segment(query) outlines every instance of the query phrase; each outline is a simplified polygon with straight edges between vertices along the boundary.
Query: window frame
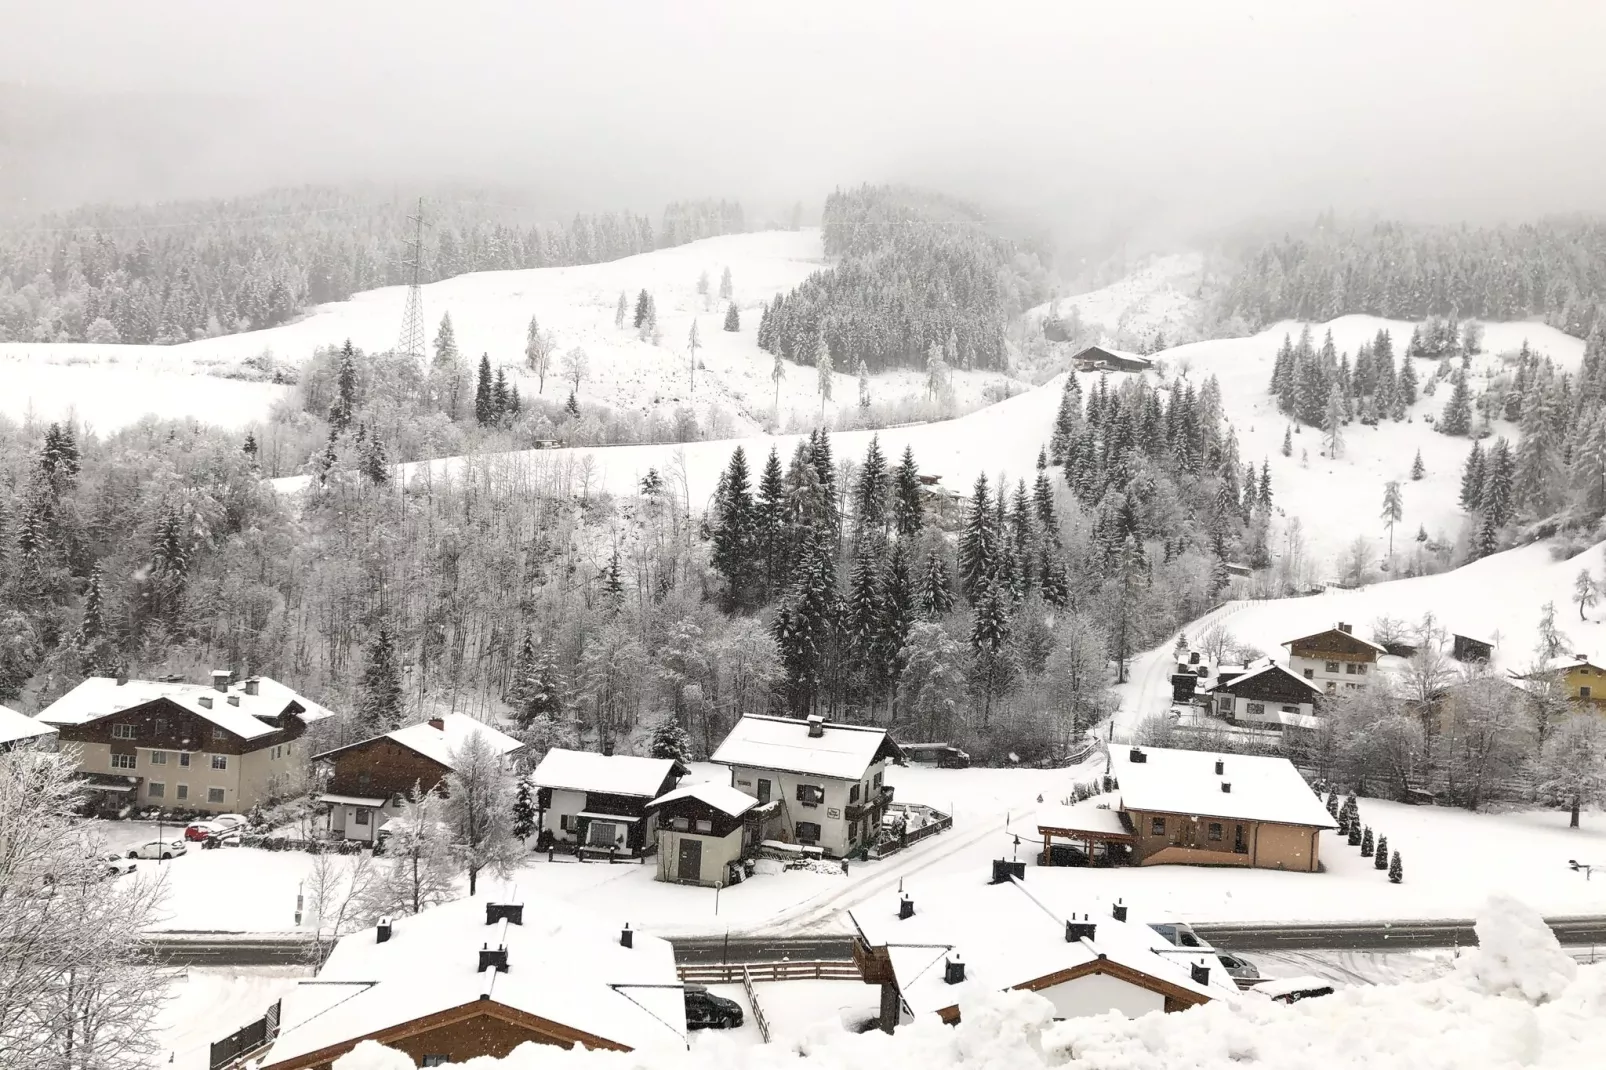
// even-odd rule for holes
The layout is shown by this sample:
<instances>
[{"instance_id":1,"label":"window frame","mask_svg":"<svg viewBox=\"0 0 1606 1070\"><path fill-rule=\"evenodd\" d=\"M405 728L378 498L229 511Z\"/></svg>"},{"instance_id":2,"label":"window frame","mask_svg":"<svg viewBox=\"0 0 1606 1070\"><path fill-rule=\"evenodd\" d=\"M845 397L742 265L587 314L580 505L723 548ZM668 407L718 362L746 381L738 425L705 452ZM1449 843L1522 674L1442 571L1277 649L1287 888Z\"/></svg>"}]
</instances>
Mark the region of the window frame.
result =
<instances>
[{"instance_id":1,"label":"window frame","mask_svg":"<svg viewBox=\"0 0 1606 1070\"><path fill-rule=\"evenodd\" d=\"M817 808L824 804L825 792L823 785L804 783L797 783L795 792L797 801L804 807Z\"/></svg>"},{"instance_id":2,"label":"window frame","mask_svg":"<svg viewBox=\"0 0 1606 1070\"><path fill-rule=\"evenodd\" d=\"M227 771L229 767L228 758L227 754L214 753L210 755L210 768L215 771Z\"/></svg>"},{"instance_id":3,"label":"window frame","mask_svg":"<svg viewBox=\"0 0 1606 1070\"><path fill-rule=\"evenodd\" d=\"M694 831L699 834L711 835L713 831L711 819L704 818L695 820Z\"/></svg>"},{"instance_id":4,"label":"window frame","mask_svg":"<svg viewBox=\"0 0 1606 1070\"><path fill-rule=\"evenodd\" d=\"M1222 841L1224 831L1222 822L1209 822L1207 825L1207 841L1218 843Z\"/></svg>"},{"instance_id":5,"label":"window frame","mask_svg":"<svg viewBox=\"0 0 1606 1070\"><path fill-rule=\"evenodd\" d=\"M179 783L175 785L176 788L175 801L187 801L189 797L189 785L186 783Z\"/></svg>"},{"instance_id":6,"label":"window frame","mask_svg":"<svg viewBox=\"0 0 1606 1070\"><path fill-rule=\"evenodd\" d=\"M1264 716L1266 711L1264 701L1250 701L1246 703L1246 715L1251 716Z\"/></svg>"},{"instance_id":7,"label":"window frame","mask_svg":"<svg viewBox=\"0 0 1606 1070\"><path fill-rule=\"evenodd\" d=\"M794 832L799 844L808 845L818 845L823 835L823 829L821 823L800 821L794 823ZM812 830L812 835L806 834L805 829Z\"/></svg>"},{"instance_id":8,"label":"window frame","mask_svg":"<svg viewBox=\"0 0 1606 1070\"><path fill-rule=\"evenodd\" d=\"M221 787L209 787L208 790L207 800L208 804L221 804L226 802L226 790Z\"/></svg>"},{"instance_id":9,"label":"window frame","mask_svg":"<svg viewBox=\"0 0 1606 1070\"><path fill-rule=\"evenodd\" d=\"M151 749L148 754L148 760L150 765L166 765L168 754L165 750Z\"/></svg>"},{"instance_id":10,"label":"window frame","mask_svg":"<svg viewBox=\"0 0 1606 1070\"><path fill-rule=\"evenodd\" d=\"M372 822L370 809L366 807L354 807L354 824L361 827L366 827L370 826Z\"/></svg>"},{"instance_id":11,"label":"window frame","mask_svg":"<svg viewBox=\"0 0 1606 1070\"><path fill-rule=\"evenodd\" d=\"M156 799L166 799L166 783L158 781L147 781L145 786L147 798Z\"/></svg>"},{"instance_id":12,"label":"window frame","mask_svg":"<svg viewBox=\"0 0 1606 1070\"><path fill-rule=\"evenodd\" d=\"M137 738L137 724L119 722L111 725L111 738L121 740L129 740Z\"/></svg>"},{"instance_id":13,"label":"window frame","mask_svg":"<svg viewBox=\"0 0 1606 1070\"><path fill-rule=\"evenodd\" d=\"M1165 817L1161 816L1152 816L1150 820L1150 837L1167 835L1166 827L1167 823Z\"/></svg>"},{"instance_id":14,"label":"window frame","mask_svg":"<svg viewBox=\"0 0 1606 1070\"><path fill-rule=\"evenodd\" d=\"M125 753L113 752L110 756L109 767L113 769L134 770L138 769L137 753Z\"/></svg>"},{"instance_id":15,"label":"window frame","mask_svg":"<svg viewBox=\"0 0 1606 1070\"><path fill-rule=\"evenodd\" d=\"M191 764L191 756L190 752L184 751L180 751L178 765L181 767L189 767Z\"/></svg>"},{"instance_id":16,"label":"window frame","mask_svg":"<svg viewBox=\"0 0 1606 1070\"><path fill-rule=\"evenodd\" d=\"M1324 661L1324 671L1333 674L1340 672L1340 662L1334 660ZM1353 673L1353 667L1349 671Z\"/></svg>"}]
</instances>

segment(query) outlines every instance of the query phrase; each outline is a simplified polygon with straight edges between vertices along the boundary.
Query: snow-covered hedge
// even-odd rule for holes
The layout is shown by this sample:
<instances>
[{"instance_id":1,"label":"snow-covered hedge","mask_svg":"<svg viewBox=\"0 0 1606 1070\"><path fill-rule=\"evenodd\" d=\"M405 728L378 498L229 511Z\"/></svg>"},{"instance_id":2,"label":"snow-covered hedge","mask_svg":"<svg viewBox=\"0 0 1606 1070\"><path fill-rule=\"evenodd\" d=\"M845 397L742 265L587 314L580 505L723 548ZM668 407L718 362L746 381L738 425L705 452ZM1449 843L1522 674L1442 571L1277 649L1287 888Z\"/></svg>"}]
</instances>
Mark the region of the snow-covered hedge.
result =
<instances>
[{"instance_id":1,"label":"snow-covered hedge","mask_svg":"<svg viewBox=\"0 0 1606 1070\"><path fill-rule=\"evenodd\" d=\"M962 1007L962 1024L949 1028L930 1018L891 1035L851 1035L830 1024L791 1042L746 1048L721 1035L702 1035L691 1053L585 1053L527 1044L503 1060L477 1059L460 1065L471 1070L770 1070L815 1068L822 1070L1025 1070L1062 1066L1080 1070L1528 1070L1573 1070L1606 1064L1606 965L1580 966L1563 953L1538 915L1512 900L1494 900L1477 924L1481 945L1442 977L1423 982L1346 988L1331 996L1285 1006L1247 992L1238 1003L1216 1002L1178 1014L1152 1014L1132 1021L1115 1015L1053 1022L1050 1003L1030 993L997 993ZM334 1063L335 1070L413 1070L409 1058L369 1042Z\"/></svg>"}]
</instances>

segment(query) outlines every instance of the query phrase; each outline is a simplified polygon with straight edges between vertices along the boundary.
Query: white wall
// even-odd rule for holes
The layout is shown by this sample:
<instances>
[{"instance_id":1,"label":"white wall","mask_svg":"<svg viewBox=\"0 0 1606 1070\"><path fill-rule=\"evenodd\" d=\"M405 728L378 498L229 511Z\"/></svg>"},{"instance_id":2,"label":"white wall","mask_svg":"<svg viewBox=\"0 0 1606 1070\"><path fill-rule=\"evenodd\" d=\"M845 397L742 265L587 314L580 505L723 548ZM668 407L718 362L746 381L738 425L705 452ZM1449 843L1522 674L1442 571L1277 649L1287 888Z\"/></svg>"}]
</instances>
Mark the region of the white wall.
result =
<instances>
[{"instance_id":1,"label":"white wall","mask_svg":"<svg viewBox=\"0 0 1606 1070\"><path fill-rule=\"evenodd\" d=\"M1115 1010L1131 1018L1164 1009L1164 996L1117 978L1102 974L1088 974L1036 992L1054 1004L1056 1018L1071 1018L1093 1016Z\"/></svg>"},{"instance_id":2,"label":"white wall","mask_svg":"<svg viewBox=\"0 0 1606 1070\"><path fill-rule=\"evenodd\" d=\"M839 857L849 852L853 845L849 842L846 808L854 782L744 766L733 766L733 784L738 790L758 798L757 780L761 778L771 781L771 798L780 800L781 821L789 837L796 841L795 823L799 821L818 823L822 829L818 844L828 855ZM798 784L817 785L824 789L824 801L817 807L806 807L796 799ZM860 802L873 788L875 773L883 771L885 762L869 766L860 785ZM861 817L861 825L867 820Z\"/></svg>"},{"instance_id":3,"label":"white wall","mask_svg":"<svg viewBox=\"0 0 1606 1070\"><path fill-rule=\"evenodd\" d=\"M1328 692L1329 684L1333 685L1333 693L1342 693L1346 690L1356 690L1365 684L1376 669L1375 663L1336 661L1338 672L1328 672L1326 659L1291 656L1289 660L1289 668L1295 675L1309 680L1324 692ZM1353 673L1346 671L1346 666L1351 666L1355 669Z\"/></svg>"},{"instance_id":4,"label":"white wall","mask_svg":"<svg viewBox=\"0 0 1606 1070\"><path fill-rule=\"evenodd\" d=\"M570 843L575 842L576 832L563 829L563 818L566 814L571 819L585 809L586 793L563 789L551 789L551 802L544 815L542 828L550 832L556 842Z\"/></svg>"},{"instance_id":5,"label":"white wall","mask_svg":"<svg viewBox=\"0 0 1606 1070\"><path fill-rule=\"evenodd\" d=\"M1251 712L1250 707L1252 700L1239 696L1218 695L1216 699L1216 712L1221 713L1229 712L1222 709L1223 700L1227 700L1231 714L1237 721L1248 724L1269 724L1280 725L1279 713L1286 705L1291 710L1303 715L1314 715L1314 705L1309 702L1295 704L1283 703L1268 700L1260 703L1263 712L1257 713Z\"/></svg>"}]
</instances>

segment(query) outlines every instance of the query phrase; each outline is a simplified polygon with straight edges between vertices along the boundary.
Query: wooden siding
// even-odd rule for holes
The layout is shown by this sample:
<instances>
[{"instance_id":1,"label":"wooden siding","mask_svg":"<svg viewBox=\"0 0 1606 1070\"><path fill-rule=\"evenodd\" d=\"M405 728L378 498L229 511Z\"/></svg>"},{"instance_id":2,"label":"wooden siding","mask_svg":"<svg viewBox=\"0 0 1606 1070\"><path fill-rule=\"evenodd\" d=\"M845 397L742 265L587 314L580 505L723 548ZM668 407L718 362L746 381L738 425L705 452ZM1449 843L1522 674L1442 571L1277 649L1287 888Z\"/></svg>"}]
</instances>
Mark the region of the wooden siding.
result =
<instances>
[{"instance_id":1,"label":"wooden siding","mask_svg":"<svg viewBox=\"0 0 1606 1070\"><path fill-rule=\"evenodd\" d=\"M1353 661L1375 663L1378 655L1377 649L1348 633L1335 628L1291 641L1288 645L1292 656L1321 660Z\"/></svg>"},{"instance_id":2,"label":"wooden siding","mask_svg":"<svg viewBox=\"0 0 1606 1070\"><path fill-rule=\"evenodd\" d=\"M659 815L658 822L663 828L671 828L673 818L686 818L690 831L695 831L697 820L711 821L712 831L697 834L723 837L743 827L744 816L735 817L692 796L686 796L652 809Z\"/></svg>"},{"instance_id":3,"label":"wooden siding","mask_svg":"<svg viewBox=\"0 0 1606 1070\"><path fill-rule=\"evenodd\" d=\"M402 744L383 736L336 751L329 760L334 770L324 791L332 794L388 798L394 795L405 795L418 785L426 792L440 785L449 771L445 766Z\"/></svg>"},{"instance_id":4,"label":"wooden siding","mask_svg":"<svg viewBox=\"0 0 1606 1070\"><path fill-rule=\"evenodd\" d=\"M101 717L86 724L59 726L59 738L62 742L103 744L109 746L113 753L131 753L136 749L182 751L241 755L295 740L304 734L306 726L298 716L282 712L281 719L285 727L248 740L221 728L166 698L157 699ZM136 725L136 736L132 739L113 738L113 725ZM227 706L227 697L219 691L214 698L220 706Z\"/></svg>"},{"instance_id":5,"label":"wooden siding","mask_svg":"<svg viewBox=\"0 0 1606 1070\"><path fill-rule=\"evenodd\" d=\"M1281 670L1273 669L1241 681L1235 680L1214 689L1246 700L1298 705L1315 703L1318 698L1318 692L1302 681Z\"/></svg>"}]
</instances>

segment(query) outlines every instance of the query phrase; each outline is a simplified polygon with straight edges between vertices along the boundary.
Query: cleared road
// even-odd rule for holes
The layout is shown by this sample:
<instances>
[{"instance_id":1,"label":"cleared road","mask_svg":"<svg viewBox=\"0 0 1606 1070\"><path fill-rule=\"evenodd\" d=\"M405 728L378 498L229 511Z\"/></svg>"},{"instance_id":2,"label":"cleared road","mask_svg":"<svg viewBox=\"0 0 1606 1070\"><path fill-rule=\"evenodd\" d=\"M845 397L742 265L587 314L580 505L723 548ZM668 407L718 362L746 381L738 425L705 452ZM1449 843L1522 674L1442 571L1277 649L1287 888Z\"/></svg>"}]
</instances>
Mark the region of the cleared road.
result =
<instances>
[{"instance_id":1,"label":"cleared road","mask_svg":"<svg viewBox=\"0 0 1606 1070\"><path fill-rule=\"evenodd\" d=\"M1476 937L1471 920L1419 921L1262 925L1198 924L1192 928L1219 949L1246 952L1261 950L1383 951L1476 945ZM148 936L143 945L155 959L177 966L248 966L305 963L311 958L311 941L300 933L233 934L221 933L167 933ZM711 964L723 962L850 961L853 941L845 936L764 937L671 937L678 963ZM1563 945L1606 944L1606 915L1547 919Z\"/></svg>"}]
</instances>

